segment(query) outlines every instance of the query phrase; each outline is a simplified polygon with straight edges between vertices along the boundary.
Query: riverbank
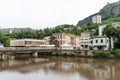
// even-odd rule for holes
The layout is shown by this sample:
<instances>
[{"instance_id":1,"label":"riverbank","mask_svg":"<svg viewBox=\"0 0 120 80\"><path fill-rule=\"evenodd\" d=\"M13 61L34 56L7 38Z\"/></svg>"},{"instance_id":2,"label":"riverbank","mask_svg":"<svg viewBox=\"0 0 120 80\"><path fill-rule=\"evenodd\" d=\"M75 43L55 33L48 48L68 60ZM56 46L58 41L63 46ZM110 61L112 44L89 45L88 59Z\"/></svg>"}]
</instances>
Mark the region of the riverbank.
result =
<instances>
[{"instance_id":1,"label":"riverbank","mask_svg":"<svg viewBox=\"0 0 120 80\"><path fill-rule=\"evenodd\" d=\"M59 53L50 54L49 57L50 55L53 56L64 56L77 57L83 57L96 58L120 58L120 51L116 50L106 51L96 51L89 50L85 51L75 52L75 51L71 53L63 53L59 52Z\"/></svg>"}]
</instances>

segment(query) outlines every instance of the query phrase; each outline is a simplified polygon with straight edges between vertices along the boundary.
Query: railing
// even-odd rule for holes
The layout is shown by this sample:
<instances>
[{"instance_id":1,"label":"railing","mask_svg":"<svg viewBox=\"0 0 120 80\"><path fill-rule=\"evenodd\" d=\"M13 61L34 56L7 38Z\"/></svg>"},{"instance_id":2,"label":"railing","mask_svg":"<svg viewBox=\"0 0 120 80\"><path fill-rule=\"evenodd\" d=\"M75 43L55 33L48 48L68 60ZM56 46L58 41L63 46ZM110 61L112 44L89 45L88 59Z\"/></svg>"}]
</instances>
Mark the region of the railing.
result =
<instances>
[{"instance_id":1,"label":"railing","mask_svg":"<svg viewBox=\"0 0 120 80\"><path fill-rule=\"evenodd\" d=\"M55 49L55 47L4 47L0 48L0 50L48 50Z\"/></svg>"},{"instance_id":2,"label":"railing","mask_svg":"<svg viewBox=\"0 0 120 80\"><path fill-rule=\"evenodd\" d=\"M54 47L49 47L51 46L47 47L49 46L45 47L41 46L43 47L38 46L40 47L0 47L0 51L9 51L22 50L20 51L24 50L28 51L26 50L55 50L56 48ZM73 50L73 48L58 48L56 49L59 50Z\"/></svg>"}]
</instances>

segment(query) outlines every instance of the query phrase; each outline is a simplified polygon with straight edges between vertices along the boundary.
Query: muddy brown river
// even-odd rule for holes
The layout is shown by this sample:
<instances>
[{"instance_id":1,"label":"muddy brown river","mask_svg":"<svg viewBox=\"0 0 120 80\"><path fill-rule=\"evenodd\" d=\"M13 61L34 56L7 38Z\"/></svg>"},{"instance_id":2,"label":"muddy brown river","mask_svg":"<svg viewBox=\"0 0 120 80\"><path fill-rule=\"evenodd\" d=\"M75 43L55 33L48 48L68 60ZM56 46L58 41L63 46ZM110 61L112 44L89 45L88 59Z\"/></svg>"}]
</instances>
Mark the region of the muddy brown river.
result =
<instances>
[{"instance_id":1,"label":"muddy brown river","mask_svg":"<svg viewBox=\"0 0 120 80\"><path fill-rule=\"evenodd\" d=\"M18 59L14 60L0 61L0 80L120 80L120 59L98 59L88 58L84 58L76 57L78 58L66 57L44 57L40 58L36 58Z\"/></svg>"}]
</instances>

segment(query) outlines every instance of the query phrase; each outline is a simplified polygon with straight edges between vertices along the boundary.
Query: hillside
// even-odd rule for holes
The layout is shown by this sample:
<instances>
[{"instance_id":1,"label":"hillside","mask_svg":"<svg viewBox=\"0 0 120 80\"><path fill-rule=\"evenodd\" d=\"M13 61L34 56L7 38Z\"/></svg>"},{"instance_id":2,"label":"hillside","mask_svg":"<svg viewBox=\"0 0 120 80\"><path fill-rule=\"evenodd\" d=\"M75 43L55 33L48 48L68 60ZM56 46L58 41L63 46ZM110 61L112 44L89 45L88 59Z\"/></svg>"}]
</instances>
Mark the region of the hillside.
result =
<instances>
[{"instance_id":1,"label":"hillside","mask_svg":"<svg viewBox=\"0 0 120 80\"><path fill-rule=\"evenodd\" d=\"M0 30L2 31L1 32L5 33L9 33L10 31L10 29L15 29L19 31L30 31L34 32L36 30L29 28L4 28Z\"/></svg>"},{"instance_id":2,"label":"hillside","mask_svg":"<svg viewBox=\"0 0 120 80\"><path fill-rule=\"evenodd\" d=\"M107 21L105 20L113 19L115 22L116 17L118 21L118 18L120 18L120 0L119 1L114 3L105 5L99 12L92 15L78 22L77 26L81 26L86 25L86 24L91 22L93 16L98 14L102 16L102 21Z\"/></svg>"}]
</instances>

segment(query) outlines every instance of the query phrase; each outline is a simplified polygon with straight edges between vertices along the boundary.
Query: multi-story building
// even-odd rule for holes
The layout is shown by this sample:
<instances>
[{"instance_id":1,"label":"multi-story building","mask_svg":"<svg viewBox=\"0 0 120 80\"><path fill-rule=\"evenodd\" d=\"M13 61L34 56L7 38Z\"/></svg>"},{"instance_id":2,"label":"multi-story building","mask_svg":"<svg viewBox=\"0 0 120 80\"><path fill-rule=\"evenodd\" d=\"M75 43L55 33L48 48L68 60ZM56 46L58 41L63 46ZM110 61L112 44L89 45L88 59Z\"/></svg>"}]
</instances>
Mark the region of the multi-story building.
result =
<instances>
[{"instance_id":1,"label":"multi-story building","mask_svg":"<svg viewBox=\"0 0 120 80\"><path fill-rule=\"evenodd\" d=\"M90 40L90 48L94 50L108 50L110 47L110 45L113 50L114 47L113 42L113 38L111 38L111 42L110 44L110 39L102 34L103 33L103 29L108 25L105 24L103 25L99 25L99 36L91 37Z\"/></svg>"},{"instance_id":2,"label":"multi-story building","mask_svg":"<svg viewBox=\"0 0 120 80\"><path fill-rule=\"evenodd\" d=\"M90 40L90 32L84 32L82 33L81 34L81 44L80 42L81 46L81 49L84 50L89 50L90 42L89 38Z\"/></svg>"},{"instance_id":3,"label":"multi-story building","mask_svg":"<svg viewBox=\"0 0 120 80\"><path fill-rule=\"evenodd\" d=\"M101 15L96 15L92 17L92 23L102 24L100 23L102 23L101 19Z\"/></svg>"},{"instance_id":4,"label":"multi-story building","mask_svg":"<svg viewBox=\"0 0 120 80\"><path fill-rule=\"evenodd\" d=\"M77 36L72 34L60 33L56 33L52 35L55 37L56 37L56 38L59 42L59 44L60 46L67 43L68 44L70 44L74 47L80 47L80 36Z\"/></svg>"},{"instance_id":5,"label":"multi-story building","mask_svg":"<svg viewBox=\"0 0 120 80\"><path fill-rule=\"evenodd\" d=\"M109 38L108 38L104 36L99 36L95 37L91 37L90 40L90 47L94 50L108 50L109 48Z\"/></svg>"}]
</instances>

